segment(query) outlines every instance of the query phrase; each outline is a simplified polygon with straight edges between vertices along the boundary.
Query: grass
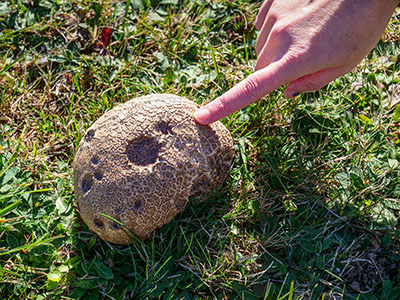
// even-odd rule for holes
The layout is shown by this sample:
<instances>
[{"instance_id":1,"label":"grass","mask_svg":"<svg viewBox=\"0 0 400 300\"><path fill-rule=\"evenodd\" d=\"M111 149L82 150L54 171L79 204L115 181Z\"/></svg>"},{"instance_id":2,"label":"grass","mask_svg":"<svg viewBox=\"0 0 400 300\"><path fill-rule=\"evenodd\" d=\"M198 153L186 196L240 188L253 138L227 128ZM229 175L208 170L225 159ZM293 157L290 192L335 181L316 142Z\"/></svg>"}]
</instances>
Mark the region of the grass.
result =
<instances>
[{"instance_id":1,"label":"grass","mask_svg":"<svg viewBox=\"0 0 400 300\"><path fill-rule=\"evenodd\" d=\"M0 5L0 296L4 299L396 299L400 294L400 239L399 122L400 118L399 10L394 16L382 40L366 59L351 73L338 79L319 92L304 94L291 101L284 98L282 89L223 120L235 140L235 158L230 177L223 189L204 202L194 200L171 223L155 232L150 239L124 247L102 242L82 222L75 208L71 166L75 151L85 130L103 113L136 96L159 92L182 95L202 104L221 94L251 72L256 59L254 50L256 35L253 23L259 3L244 0L222 1L152 0L104 1L95 4L89 1L30 1L8 0ZM93 45L99 42L104 26L112 30L111 44L96 51Z\"/></svg>"}]
</instances>

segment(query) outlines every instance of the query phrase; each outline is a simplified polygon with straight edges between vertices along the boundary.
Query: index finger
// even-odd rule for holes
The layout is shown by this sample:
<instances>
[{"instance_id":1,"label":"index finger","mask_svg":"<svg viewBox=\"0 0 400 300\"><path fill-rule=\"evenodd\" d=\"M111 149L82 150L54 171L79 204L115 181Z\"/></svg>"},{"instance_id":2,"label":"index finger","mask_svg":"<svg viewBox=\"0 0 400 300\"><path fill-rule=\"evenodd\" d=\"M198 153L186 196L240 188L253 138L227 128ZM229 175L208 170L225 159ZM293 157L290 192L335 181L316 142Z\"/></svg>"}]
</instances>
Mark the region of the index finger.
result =
<instances>
[{"instance_id":1,"label":"index finger","mask_svg":"<svg viewBox=\"0 0 400 300\"><path fill-rule=\"evenodd\" d=\"M272 63L266 67L253 73L245 79L222 95L211 102L202 107L193 114L196 121L201 124L206 125L218 120L254 102L283 85L301 76L284 67L287 65L280 60Z\"/></svg>"}]
</instances>

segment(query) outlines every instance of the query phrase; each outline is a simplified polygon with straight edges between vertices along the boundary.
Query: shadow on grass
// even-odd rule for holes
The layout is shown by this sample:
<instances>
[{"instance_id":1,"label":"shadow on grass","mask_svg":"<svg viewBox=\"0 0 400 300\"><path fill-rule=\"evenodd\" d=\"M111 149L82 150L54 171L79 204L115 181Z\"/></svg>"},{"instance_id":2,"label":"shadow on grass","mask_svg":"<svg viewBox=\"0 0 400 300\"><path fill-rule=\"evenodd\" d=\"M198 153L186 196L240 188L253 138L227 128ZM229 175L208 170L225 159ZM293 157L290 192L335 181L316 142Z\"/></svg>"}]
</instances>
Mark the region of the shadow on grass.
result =
<instances>
[{"instance_id":1,"label":"shadow on grass","mask_svg":"<svg viewBox=\"0 0 400 300\"><path fill-rule=\"evenodd\" d=\"M265 290L271 286L282 295L289 292L293 281L295 295L318 300L323 293L326 297L364 299L393 299L399 293L399 242L400 232L398 226L398 185L397 157L393 156L394 145L387 139L392 133L386 129L360 122L357 116L348 115L335 111L331 113L304 105L296 109L290 130L278 129L279 134L267 130L262 146L254 160L254 174L256 190L263 191L260 196L257 222L245 228L264 245L263 260L268 267L255 286L262 282ZM358 132L361 136L354 136Z\"/></svg>"}]
</instances>

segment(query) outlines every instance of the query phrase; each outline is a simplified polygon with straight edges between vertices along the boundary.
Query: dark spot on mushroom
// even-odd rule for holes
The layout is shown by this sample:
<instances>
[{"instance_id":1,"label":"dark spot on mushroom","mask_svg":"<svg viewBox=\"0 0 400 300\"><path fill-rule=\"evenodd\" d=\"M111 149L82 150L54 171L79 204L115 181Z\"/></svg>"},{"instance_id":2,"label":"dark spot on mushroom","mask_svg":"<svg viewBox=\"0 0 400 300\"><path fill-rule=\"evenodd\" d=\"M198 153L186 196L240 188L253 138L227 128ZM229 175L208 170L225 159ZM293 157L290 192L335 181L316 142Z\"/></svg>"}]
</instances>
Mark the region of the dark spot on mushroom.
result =
<instances>
[{"instance_id":1,"label":"dark spot on mushroom","mask_svg":"<svg viewBox=\"0 0 400 300\"><path fill-rule=\"evenodd\" d=\"M85 194L90 190L93 185L93 179L91 175L92 174L86 174L83 178L81 182L81 189L83 194Z\"/></svg>"},{"instance_id":2,"label":"dark spot on mushroom","mask_svg":"<svg viewBox=\"0 0 400 300\"><path fill-rule=\"evenodd\" d=\"M157 142L155 138L149 137L143 137L130 141L126 149L126 154L130 162L140 166L144 166L155 163L158 157L161 148L161 144Z\"/></svg>"},{"instance_id":3,"label":"dark spot on mushroom","mask_svg":"<svg viewBox=\"0 0 400 300\"><path fill-rule=\"evenodd\" d=\"M89 130L86 134L84 138L84 139L86 142L90 142L93 138L95 134L95 130Z\"/></svg>"},{"instance_id":4,"label":"dark spot on mushroom","mask_svg":"<svg viewBox=\"0 0 400 300\"><path fill-rule=\"evenodd\" d=\"M119 230L120 228L121 219L120 216L114 216L113 218L116 220L116 221L115 221L110 220L110 228L113 230ZM118 221L119 222L115 222L117 221Z\"/></svg>"},{"instance_id":5,"label":"dark spot on mushroom","mask_svg":"<svg viewBox=\"0 0 400 300\"><path fill-rule=\"evenodd\" d=\"M125 210L120 206L116 207L114 210L115 214L119 215L120 214Z\"/></svg>"},{"instance_id":6,"label":"dark spot on mushroom","mask_svg":"<svg viewBox=\"0 0 400 300\"><path fill-rule=\"evenodd\" d=\"M142 208L143 204L141 200L136 200L134 204L134 208L137 212L138 211Z\"/></svg>"},{"instance_id":7,"label":"dark spot on mushroom","mask_svg":"<svg viewBox=\"0 0 400 300\"><path fill-rule=\"evenodd\" d=\"M172 146L179 152L183 150L185 146L185 144L182 138L178 136L176 136L173 141L173 145Z\"/></svg>"},{"instance_id":8,"label":"dark spot on mushroom","mask_svg":"<svg viewBox=\"0 0 400 300\"><path fill-rule=\"evenodd\" d=\"M116 222L112 222L110 225L110 228L114 230L119 230L120 229L120 225Z\"/></svg>"},{"instance_id":9,"label":"dark spot on mushroom","mask_svg":"<svg viewBox=\"0 0 400 300\"><path fill-rule=\"evenodd\" d=\"M173 132L172 133L172 128L167 122L163 121L160 122L156 124L156 129L160 131L164 134L172 134Z\"/></svg>"},{"instance_id":10,"label":"dark spot on mushroom","mask_svg":"<svg viewBox=\"0 0 400 300\"><path fill-rule=\"evenodd\" d=\"M182 211L185 207L187 202L185 198L180 197L175 200L175 206L178 211Z\"/></svg>"},{"instance_id":11,"label":"dark spot on mushroom","mask_svg":"<svg viewBox=\"0 0 400 300\"><path fill-rule=\"evenodd\" d=\"M190 196L195 197L193 198L198 198L211 192L212 188L212 185L209 179L205 176L203 176L194 183L192 187Z\"/></svg>"},{"instance_id":12,"label":"dark spot on mushroom","mask_svg":"<svg viewBox=\"0 0 400 300\"><path fill-rule=\"evenodd\" d=\"M103 220L102 222L100 219L95 218L93 221L96 227L101 228L105 227L104 226Z\"/></svg>"},{"instance_id":13,"label":"dark spot on mushroom","mask_svg":"<svg viewBox=\"0 0 400 300\"><path fill-rule=\"evenodd\" d=\"M103 178L103 173L100 171L95 171L94 174L94 178L99 181Z\"/></svg>"},{"instance_id":14,"label":"dark spot on mushroom","mask_svg":"<svg viewBox=\"0 0 400 300\"><path fill-rule=\"evenodd\" d=\"M96 165L97 163L98 165L99 161L98 157L94 156L95 157L92 157L90 161L91 163Z\"/></svg>"}]
</instances>

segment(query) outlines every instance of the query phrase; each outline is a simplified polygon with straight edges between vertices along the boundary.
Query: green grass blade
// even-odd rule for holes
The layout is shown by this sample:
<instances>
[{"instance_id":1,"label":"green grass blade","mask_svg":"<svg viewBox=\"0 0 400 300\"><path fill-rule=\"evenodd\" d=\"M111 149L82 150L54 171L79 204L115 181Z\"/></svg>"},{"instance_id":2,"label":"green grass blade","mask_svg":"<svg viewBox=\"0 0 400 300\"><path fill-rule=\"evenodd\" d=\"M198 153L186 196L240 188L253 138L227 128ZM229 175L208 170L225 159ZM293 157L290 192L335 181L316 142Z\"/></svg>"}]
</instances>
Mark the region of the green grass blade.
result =
<instances>
[{"instance_id":1,"label":"green grass blade","mask_svg":"<svg viewBox=\"0 0 400 300\"><path fill-rule=\"evenodd\" d=\"M21 56L17 59L7 66L2 70L0 70L0 76L4 74L5 72L11 68L20 61L42 44L44 43L42 41L35 46L33 48L26 52Z\"/></svg>"},{"instance_id":2,"label":"green grass blade","mask_svg":"<svg viewBox=\"0 0 400 300\"><path fill-rule=\"evenodd\" d=\"M27 251L34 247L42 244L49 243L55 240L63 237L63 235L60 235L45 239L48 234L46 233L44 236L35 242L25 245L16 247L11 250L3 252L0 252L0 256L2 256L10 254L21 251L22 250Z\"/></svg>"},{"instance_id":3,"label":"green grass blade","mask_svg":"<svg viewBox=\"0 0 400 300\"><path fill-rule=\"evenodd\" d=\"M4 216L5 215L10 212L20 204L22 200L19 200L13 203L1 210L0 211L0 217Z\"/></svg>"}]
</instances>

